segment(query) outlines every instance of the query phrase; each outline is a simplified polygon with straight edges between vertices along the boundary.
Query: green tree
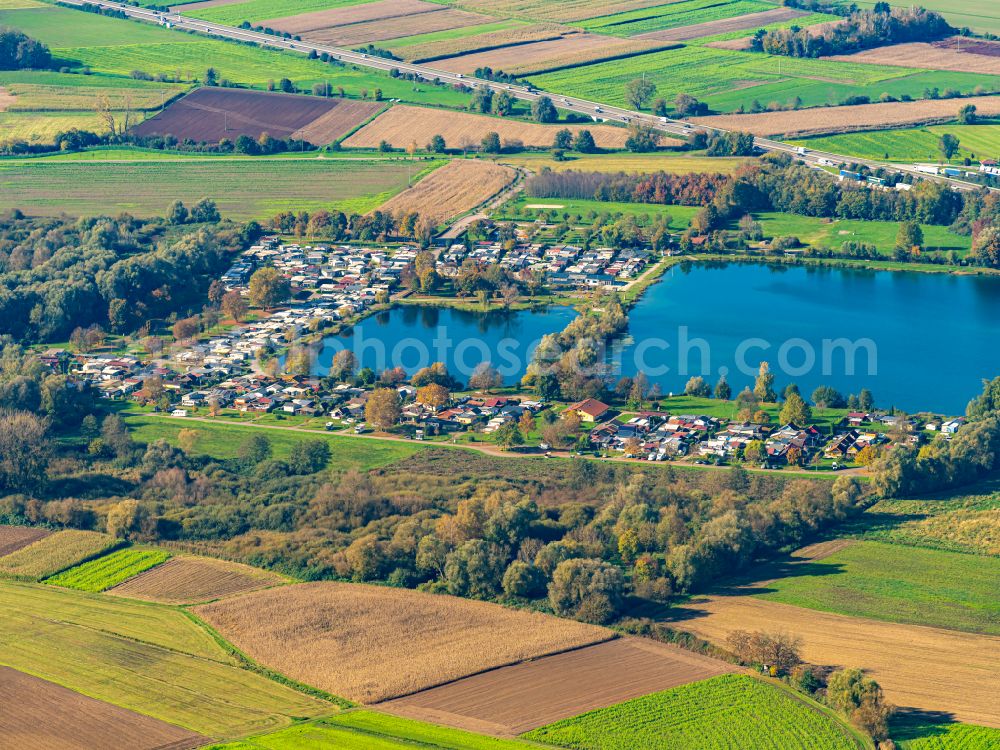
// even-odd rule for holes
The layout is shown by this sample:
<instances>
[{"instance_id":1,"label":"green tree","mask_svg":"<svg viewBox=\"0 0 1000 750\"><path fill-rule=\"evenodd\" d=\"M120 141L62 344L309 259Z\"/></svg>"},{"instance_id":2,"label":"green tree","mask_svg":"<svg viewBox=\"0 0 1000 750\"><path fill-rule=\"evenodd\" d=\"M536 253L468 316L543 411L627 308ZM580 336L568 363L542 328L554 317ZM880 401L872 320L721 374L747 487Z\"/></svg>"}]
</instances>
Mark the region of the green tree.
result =
<instances>
[{"instance_id":1,"label":"green tree","mask_svg":"<svg viewBox=\"0 0 1000 750\"><path fill-rule=\"evenodd\" d=\"M444 137L439 134L435 134L428 145L428 150L434 153L445 153L447 146Z\"/></svg>"},{"instance_id":2,"label":"green tree","mask_svg":"<svg viewBox=\"0 0 1000 750\"><path fill-rule=\"evenodd\" d=\"M497 154L501 152L501 141L498 133L494 131L486 133L482 139L481 144L481 150L486 153Z\"/></svg>"},{"instance_id":3,"label":"green tree","mask_svg":"<svg viewBox=\"0 0 1000 750\"><path fill-rule=\"evenodd\" d=\"M765 445L761 440L751 440L744 447L744 458L747 463L754 464L760 464L767 460L767 453Z\"/></svg>"},{"instance_id":4,"label":"green tree","mask_svg":"<svg viewBox=\"0 0 1000 750\"><path fill-rule=\"evenodd\" d=\"M447 556L444 571L448 592L454 595L475 598L490 598L496 595L500 587L504 570L504 561L489 543L482 539L474 539L464 543Z\"/></svg>"},{"instance_id":5,"label":"green tree","mask_svg":"<svg viewBox=\"0 0 1000 750\"><path fill-rule=\"evenodd\" d=\"M973 240L972 251L974 257L979 265L995 268L1000 267L1000 227L991 226L982 230Z\"/></svg>"},{"instance_id":6,"label":"green tree","mask_svg":"<svg viewBox=\"0 0 1000 750\"><path fill-rule=\"evenodd\" d=\"M494 437L495 441L500 448L505 451L509 450L513 447L523 445L524 441L524 437L518 426L515 422L506 422L498 427L494 433Z\"/></svg>"},{"instance_id":7,"label":"green tree","mask_svg":"<svg viewBox=\"0 0 1000 750\"><path fill-rule=\"evenodd\" d=\"M827 685L826 700L829 705L845 714L860 728L867 732L876 740L884 740L888 735L888 720L894 710L885 700L882 689L876 681L866 676L859 668L848 668L830 674Z\"/></svg>"},{"instance_id":8,"label":"green tree","mask_svg":"<svg viewBox=\"0 0 1000 750\"><path fill-rule=\"evenodd\" d=\"M581 129L574 138L573 149L580 153L588 154L596 152L597 147L591 131L586 129Z\"/></svg>"},{"instance_id":9,"label":"green tree","mask_svg":"<svg viewBox=\"0 0 1000 750\"><path fill-rule=\"evenodd\" d=\"M566 151L572 149L573 139L573 133L567 128L562 128L556 132L553 144L553 149Z\"/></svg>"},{"instance_id":10,"label":"green tree","mask_svg":"<svg viewBox=\"0 0 1000 750\"><path fill-rule=\"evenodd\" d=\"M707 398L711 396L711 387L702 376L694 376L687 381L685 388L685 394L691 396Z\"/></svg>"},{"instance_id":11,"label":"green tree","mask_svg":"<svg viewBox=\"0 0 1000 750\"><path fill-rule=\"evenodd\" d=\"M532 103L532 115L534 120L541 123L551 123L558 120L558 112L551 99L547 96L541 96Z\"/></svg>"},{"instance_id":12,"label":"green tree","mask_svg":"<svg viewBox=\"0 0 1000 750\"><path fill-rule=\"evenodd\" d=\"M732 392L731 386L729 385L725 375L721 375L715 387L714 394L716 399L728 401L731 398Z\"/></svg>"},{"instance_id":13,"label":"green tree","mask_svg":"<svg viewBox=\"0 0 1000 750\"><path fill-rule=\"evenodd\" d=\"M535 598L545 593L545 575L538 567L526 562L515 560L508 567L502 579L502 587L506 596L513 598Z\"/></svg>"},{"instance_id":14,"label":"green tree","mask_svg":"<svg viewBox=\"0 0 1000 750\"><path fill-rule=\"evenodd\" d=\"M170 224L179 225L186 223L189 218L189 212L181 200L175 200L168 208L166 219Z\"/></svg>"},{"instance_id":15,"label":"green tree","mask_svg":"<svg viewBox=\"0 0 1000 750\"><path fill-rule=\"evenodd\" d=\"M911 251L915 248L920 248L924 242L924 237L922 229L919 223L914 221L908 221L900 224L897 234L895 247L899 250Z\"/></svg>"},{"instance_id":16,"label":"green tree","mask_svg":"<svg viewBox=\"0 0 1000 750\"><path fill-rule=\"evenodd\" d=\"M950 161L954 155L958 152L960 144L959 138L950 133L944 133L939 140L938 147L945 159Z\"/></svg>"},{"instance_id":17,"label":"green tree","mask_svg":"<svg viewBox=\"0 0 1000 750\"><path fill-rule=\"evenodd\" d=\"M624 578L620 569L602 561L593 559L575 558L563 561L555 568L549 588L549 601L555 612L560 615L598 624L605 624L613 620L620 613L624 596Z\"/></svg>"},{"instance_id":18,"label":"green tree","mask_svg":"<svg viewBox=\"0 0 1000 750\"><path fill-rule=\"evenodd\" d=\"M810 407L805 402L798 393L791 393L786 400L780 412L779 419L782 424L794 424L800 427L807 426L811 420L812 416Z\"/></svg>"},{"instance_id":19,"label":"green tree","mask_svg":"<svg viewBox=\"0 0 1000 750\"><path fill-rule=\"evenodd\" d=\"M958 120L960 124L971 125L976 123L977 119L977 106L972 104L968 104L960 108L958 116Z\"/></svg>"},{"instance_id":20,"label":"green tree","mask_svg":"<svg viewBox=\"0 0 1000 750\"><path fill-rule=\"evenodd\" d=\"M652 99L658 89L654 83L643 78L638 78L632 80L625 84L625 100L632 109L640 110Z\"/></svg>"},{"instance_id":21,"label":"green tree","mask_svg":"<svg viewBox=\"0 0 1000 750\"><path fill-rule=\"evenodd\" d=\"M631 127L629 136L626 140L625 146L630 151L636 153L646 153L654 151L658 148L660 141L660 134L656 129L648 125L636 124Z\"/></svg>"}]
</instances>

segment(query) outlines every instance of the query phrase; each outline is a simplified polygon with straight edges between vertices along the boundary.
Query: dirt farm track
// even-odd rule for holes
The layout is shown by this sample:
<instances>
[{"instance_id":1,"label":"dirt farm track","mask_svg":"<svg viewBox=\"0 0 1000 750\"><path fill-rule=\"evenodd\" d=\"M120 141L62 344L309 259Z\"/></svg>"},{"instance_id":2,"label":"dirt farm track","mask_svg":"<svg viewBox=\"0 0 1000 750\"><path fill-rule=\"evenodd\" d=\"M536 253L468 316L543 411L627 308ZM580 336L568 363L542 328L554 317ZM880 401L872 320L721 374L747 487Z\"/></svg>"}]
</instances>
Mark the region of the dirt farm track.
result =
<instances>
[{"instance_id":1,"label":"dirt farm track","mask_svg":"<svg viewBox=\"0 0 1000 750\"><path fill-rule=\"evenodd\" d=\"M679 618L670 625L719 644L725 644L728 633L734 630L786 631L803 638L802 657L810 663L843 667L864 666L882 686L889 700L897 706L951 713L959 721L1000 728L1000 637L988 636L914 625L905 625L821 612L744 596L713 596L700 598L673 611Z\"/></svg>"}]
</instances>

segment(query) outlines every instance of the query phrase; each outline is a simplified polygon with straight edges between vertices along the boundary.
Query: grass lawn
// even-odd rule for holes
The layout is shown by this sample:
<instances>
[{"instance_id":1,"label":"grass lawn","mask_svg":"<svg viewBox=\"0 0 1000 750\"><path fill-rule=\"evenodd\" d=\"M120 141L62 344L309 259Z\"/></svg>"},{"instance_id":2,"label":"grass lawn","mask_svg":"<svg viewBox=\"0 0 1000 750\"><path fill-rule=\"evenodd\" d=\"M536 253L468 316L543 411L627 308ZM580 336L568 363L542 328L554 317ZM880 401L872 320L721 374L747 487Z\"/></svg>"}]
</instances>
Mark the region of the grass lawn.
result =
<instances>
[{"instance_id":1,"label":"grass lawn","mask_svg":"<svg viewBox=\"0 0 1000 750\"><path fill-rule=\"evenodd\" d=\"M236 456L240 445L253 434L262 434L270 441L276 458L285 458L294 445L302 441L320 439L328 442L331 449L330 467L339 470L355 469L364 470L381 467L410 456L422 449L419 444L331 435L315 432L278 429L241 424L236 419L213 422L185 421L184 419L150 415L126 414L125 417L135 439L147 443L163 438L172 444L177 444L177 436L181 429L195 430L200 434L193 452L218 458L232 458Z\"/></svg>"},{"instance_id":2,"label":"grass lawn","mask_svg":"<svg viewBox=\"0 0 1000 750\"><path fill-rule=\"evenodd\" d=\"M211 746L205 750L302 750L307 747L322 750L411 750L415 747L454 750L523 750L534 746L521 741L489 737L365 710L346 712L340 716L300 725L269 734L256 736L236 743Z\"/></svg>"},{"instance_id":3,"label":"grass lawn","mask_svg":"<svg viewBox=\"0 0 1000 750\"><path fill-rule=\"evenodd\" d=\"M110 161L95 170L93 161L45 159L0 160L0 180L4 187L0 200L0 210L17 208L34 215L57 215L64 212L73 215L114 214L125 211L137 216L161 216L175 198L190 203L207 196L215 200L223 217L237 220L270 218L282 211L340 210L349 213L367 213L407 187L408 182L443 164L439 161L418 162L353 159L318 159L312 155L299 159L257 159L242 157L226 158L176 159L168 156L166 160L122 162Z\"/></svg>"},{"instance_id":4,"label":"grass lawn","mask_svg":"<svg viewBox=\"0 0 1000 750\"><path fill-rule=\"evenodd\" d=\"M830 136L794 141L795 145L801 145L814 150L828 151L862 158L908 162L946 163L938 147L941 136L946 133L953 135L960 140L960 150L950 162L954 165L961 165L964 158L972 160L998 157L1000 153L1000 124L983 123L974 125L941 125L906 129L865 132Z\"/></svg>"},{"instance_id":5,"label":"grass lawn","mask_svg":"<svg viewBox=\"0 0 1000 750\"><path fill-rule=\"evenodd\" d=\"M829 557L808 564L801 575L793 575L767 584L768 593L760 594L762 598L811 609L899 622L949 628L987 634L1000 635L1000 598L997 594L997 582L1000 578L1000 559L995 558L875 542L861 541Z\"/></svg>"},{"instance_id":6,"label":"grass lawn","mask_svg":"<svg viewBox=\"0 0 1000 750\"><path fill-rule=\"evenodd\" d=\"M735 400L728 401L680 394L662 398L660 402L662 409L672 414L682 414L701 415L728 420L734 420L740 408ZM813 408L811 423L830 432L843 418L848 413L848 409L825 409ZM778 424L781 408L780 404L761 404L759 408L771 415L772 424ZM810 394L806 393L803 398L808 399Z\"/></svg>"},{"instance_id":7,"label":"grass lawn","mask_svg":"<svg viewBox=\"0 0 1000 750\"><path fill-rule=\"evenodd\" d=\"M74 567L46 580L45 583L83 591L97 592L104 591L166 561L171 556L166 550L157 549L128 548L117 551Z\"/></svg>"},{"instance_id":8,"label":"grass lawn","mask_svg":"<svg viewBox=\"0 0 1000 750\"><path fill-rule=\"evenodd\" d=\"M332 704L302 694L259 675L232 665L232 659L207 631L178 609L49 586L0 583L0 631L8 635L0 641L0 663L88 695L213 737L230 738L286 726L298 717L318 717L336 710Z\"/></svg>"},{"instance_id":9,"label":"grass lawn","mask_svg":"<svg viewBox=\"0 0 1000 750\"><path fill-rule=\"evenodd\" d=\"M609 202L581 199L564 199L534 198L521 195L501 207L496 218L533 219L544 213L548 214L551 222L559 222L569 213L569 223L588 225L594 223L590 217L608 214L612 216L635 216L641 226L647 226L661 216L670 216L672 220L669 226L676 231L682 231L688 227L691 219L699 209L698 207L664 205L622 202ZM577 221L576 215L582 217Z\"/></svg>"},{"instance_id":10,"label":"grass lawn","mask_svg":"<svg viewBox=\"0 0 1000 750\"><path fill-rule=\"evenodd\" d=\"M882 253L892 254L900 225L896 222L848 220L844 219L830 221L820 218L770 212L754 215L762 225L766 238L789 236L798 237L805 245L838 250L845 241L860 242L875 245ZM954 250L964 255L971 249L971 238L950 232L947 227L934 225L922 225L925 241L924 250ZM731 228L736 228L735 222Z\"/></svg>"},{"instance_id":11,"label":"grass lawn","mask_svg":"<svg viewBox=\"0 0 1000 750\"><path fill-rule=\"evenodd\" d=\"M580 715L525 733L525 739L581 750L652 750L656 748L698 748L704 750L747 748L847 749L861 747L858 739L830 713L792 696L785 690L747 675L729 674L679 687Z\"/></svg>"}]
</instances>

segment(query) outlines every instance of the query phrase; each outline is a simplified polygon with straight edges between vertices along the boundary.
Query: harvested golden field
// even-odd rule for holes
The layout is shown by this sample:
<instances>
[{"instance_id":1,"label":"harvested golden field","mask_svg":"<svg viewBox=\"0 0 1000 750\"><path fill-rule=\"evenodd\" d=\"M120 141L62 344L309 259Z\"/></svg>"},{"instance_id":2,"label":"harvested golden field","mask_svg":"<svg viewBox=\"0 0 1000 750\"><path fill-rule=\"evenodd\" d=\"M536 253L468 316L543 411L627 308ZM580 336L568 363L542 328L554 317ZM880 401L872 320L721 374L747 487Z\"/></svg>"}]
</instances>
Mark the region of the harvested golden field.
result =
<instances>
[{"instance_id":1,"label":"harvested golden field","mask_svg":"<svg viewBox=\"0 0 1000 750\"><path fill-rule=\"evenodd\" d=\"M332 110L292 133L290 138L304 140L310 143L324 145L334 142L348 133L383 109L384 105L380 103L345 99L339 100L336 107Z\"/></svg>"},{"instance_id":2,"label":"harvested golden field","mask_svg":"<svg viewBox=\"0 0 1000 750\"><path fill-rule=\"evenodd\" d=\"M761 28L770 24L783 22L808 15L809 13L792 8L783 7L772 10L746 14L724 19L646 33L637 35L637 38L667 41L680 41L746 30Z\"/></svg>"},{"instance_id":3,"label":"harvested golden field","mask_svg":"<svg viewBox=\"0 0 1000 750\"><path fill-rule=\"evenodd\" d=\"M3 111L12 106L16 100L16 96L5 88L0 87L0 111Z\"/></svg>"},{"instance_id":4,"label":"harvested golden field","mask_svg":"<svg viewBox=\"0 0 1000 750\"><path fill-rule=\"evenodd\" d=\"M40 528L17 526L0 526L0 557L10 554L49 535L51 531Z\"/></svg>"},{"instance_id":5,"label":"harvested golden field","mask_svg":"<svg viewBox=\"0 0 1000 750\"><path fill-rule=\"evenodd\" d=\"M792 111L724 115L690 118L693 123L749 132L759 136L796 136L864 130L886 129L900 126L952 121L956 118L959 109L968 104L975 105L981 116L994 116L1000 114L1000 96L982 96L958 99L884 103L850 106L841 106Z\"/></svg>"},{"instance_id":6,"label":"harvested golden field","mask_svg":"<svg viewBox=\"0 0 1000 750\"><path fill-rule=\"evenodd\" d=\"M664 49L664 45L653 41L616 38L584 32L571 34L557 39L474 53L436 60L434 66L448 71L471 74L475 69L486 66L512 74L540 73L587 62L595 62Z\"/></svg>"},{"instance_id":7,"label":"harvested golden field","mask_svg":"<svg viewBox=\"0 0 1000 750\"><path fill-rule=\"evenodd\" d=\"M0 559L0 574L24 580L39 580L52 575L111 549L120 542L113 537L96 532L75 530L63 530L44 537Z\"/></svg>"},{"instance_id":8,"label":"harvested golden field","mask_svg":"<svg viewBox=\"0 0 1000 750\"><path fill-rule=\"evenodd\" d=\"M935 43L917 42L880 47L846 55L831 56L825 59L849 62L947 71L992 74L1000 74L1000 43L980 42L970 49L960 49L957 41L953 39ZM961 40L963 44L968 40Z\"/></svg>"},{"instance_id":9,"label":"harvested golden field","mask_svg":"<svg viewBox=\"0 0 1000 750\"><path fill-rule=\"evenodd\" d=\"M732 630L786 631L802 638L802 658L814 664L865 668L884 688L888 699L897 706L952 713L959 721L1000 728L1000 703L995 699L1000 693L1000 638L915 625L903 625L817 611L744 596L712 596L699 598L672 611L678 616L671 625L722 645Z\"/></svg>"},{"instance_id":10,"label":"harvested golden field","mask_svg":"<svg viewBox=\"0 0 1000 750\"><path fill-rule=\"evenodd\" d=\"M296 34L339 26L383 20L422 13L441 11L441 5L421 0L378 0L373 2L264 20L260 23L269 28Z\"/></svg>"},{"instance_id":11,"label":"harvested golden field","mask_svg":"<svg viewBox=\"0 0 1000 750\"><path fill-rule=\"evenodd\" d=\"M471 160L456 160L426 176L413 186L395 196L381 206L380 210L389 212L395 215L416 212L438 224L472 209L497 194L515 179L516 173L514 169L487 161Z\"/></svg>"},{"instance_id":12,"label":"harvested golden field","mask_svg":"<svg viewBox=\"0 0 1000 750\"><path fill-rule=\"evenodd\" d=\"M499 605L401 589L354 584L319 582L268 589L195 608L196 613L252 658L292 678L359 702L370 703L409 694L487 670L613 638L610 630L535 613L507 609Z\"/></svg>"},{"instance_id":13,"label":"harvested golden field","mask_svg":"<svg viewBox=\"0 0 1000 750\"><path fill-rule=\"evenodd\" d=\"M202 603L278 585L287 582L283 577L266 571L236 563L210 558L187 556L177 556L107 591L111 595L162 603L179 605Z\"/></svg>"},{"instance_id":14,"label":"harvested golden field","mask_svg":"<svg viewBox=\"0 0 1000 750\"><path fill-rule=\"evenodd\" d=\"M391 51L407 60L415 62L431 61L463 54L531 42L558 38L567 32L565 27L552 23L521 24L505 29L452 39L443 39L420 44L396 46L390 41L386 45Z\"/></svg>"},{"instance_id":15,"label":"harvested golden field","mask_svg":"<svg viewBox=\"0 0 1000 750\"><path fill-rule=\"evenodd\" d=\"M455 4L461 7L492 13L499 16L527 18L560 22L569 22L661 5L678 0L602 0L456 0Z\"/></svg>"},{"instance_id":16,"label":"harvested golden field","mask_svg":"<svg viewBox=\"0 0 1000 750\"><path fill-rule=\"evenodd\" d=\"M79 750L87 747L108 750L184 750L206 744L208 738L161 721L80 694L61 686L0 665L0 704L5 708L0 714L0 746L22 750Z\"/></svg>"},{"instance_id":17,"label":"harvested golden field","mask_svg":"<svg viewBox=\"0 0 1000 750\"><path fill-rule=\"evenodd\" d=\"M377 148L384 139L396 148L405 148L415 141L419 147L424 147L434 135L439 134L444 138L448 148L477 149L484 135L492 131L498 133L502 141L518 140L527 146L551 147L557 131L565 127L575 133L583 129L590 130L599 148L622 149L629 134L625 128L596 125L549 125L482 115L402 105L396 105L343 141L343 146L358 148Z\"/></svg>"},{"instance_id":18,"label":"harvested golden field","mask_svg":"<svg viewBox=\"0 0 1000 750\"><path fill-rule=\"evenodd\" d=\"M397 715L489 734L512 737L546 724L644 695L737 670L733 665L646 639L626 637L483 673L382 704L382 709Z\"/></svg>"}]
</instances>

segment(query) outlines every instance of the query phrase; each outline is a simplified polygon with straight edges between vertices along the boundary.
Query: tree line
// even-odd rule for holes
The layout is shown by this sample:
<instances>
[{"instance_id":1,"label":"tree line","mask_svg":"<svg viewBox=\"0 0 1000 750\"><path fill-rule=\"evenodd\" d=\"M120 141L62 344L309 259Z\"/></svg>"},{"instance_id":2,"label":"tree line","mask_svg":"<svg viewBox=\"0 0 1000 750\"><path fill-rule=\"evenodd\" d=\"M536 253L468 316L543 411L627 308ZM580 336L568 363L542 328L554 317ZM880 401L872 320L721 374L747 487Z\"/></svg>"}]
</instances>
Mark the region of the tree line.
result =
<instances>
[{"instance_id":1,"label":"tree line","mask_svg":"<svg viewBox=\"0 0 1000 750\"><path fill-rule=\"evenodd\" d=\"M52 54L47 46L16 29L0 25L0 70L39 69L48 69L52 67Z\"/></svg>"}]
</instances>

